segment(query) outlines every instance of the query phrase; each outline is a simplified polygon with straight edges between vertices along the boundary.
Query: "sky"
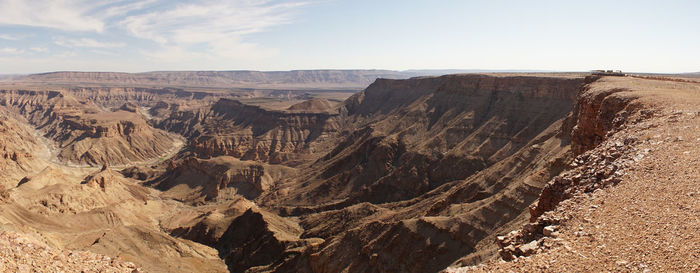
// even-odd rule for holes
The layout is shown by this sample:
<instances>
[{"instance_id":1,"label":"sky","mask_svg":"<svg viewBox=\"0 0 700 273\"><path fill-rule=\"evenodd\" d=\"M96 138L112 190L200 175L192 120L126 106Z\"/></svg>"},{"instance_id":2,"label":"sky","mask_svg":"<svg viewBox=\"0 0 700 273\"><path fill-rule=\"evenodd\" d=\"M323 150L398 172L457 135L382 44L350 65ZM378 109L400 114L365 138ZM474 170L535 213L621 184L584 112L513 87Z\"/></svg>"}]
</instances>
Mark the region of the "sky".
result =
<instances>
[{"instance_id":1,"label":"sky","mask_svg":"<svg viewBox=\"0 0 700 273\"><path fill-rule=\"evenodd\" d=\"M585 71L595 69L619 69L632 72L654 72L671 73L700 71L700 0L636 1L589 1L421 0L290 0L286 1L260 0L189 1L181 0L0 0L0 74L19 74L58 71L110 71L133 72L173 70L283 70L306 69L465 69Z\"/></svg>"}]
</instances>

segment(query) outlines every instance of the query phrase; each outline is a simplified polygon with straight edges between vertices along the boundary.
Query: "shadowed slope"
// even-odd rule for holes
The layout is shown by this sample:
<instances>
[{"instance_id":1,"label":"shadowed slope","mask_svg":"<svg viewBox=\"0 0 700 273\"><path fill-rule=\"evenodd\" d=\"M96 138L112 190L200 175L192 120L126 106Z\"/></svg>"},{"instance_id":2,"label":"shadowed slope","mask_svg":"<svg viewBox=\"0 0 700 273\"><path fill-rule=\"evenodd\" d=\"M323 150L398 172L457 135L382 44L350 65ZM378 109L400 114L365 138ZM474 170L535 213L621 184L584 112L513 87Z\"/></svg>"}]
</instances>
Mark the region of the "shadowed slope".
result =
<instances>
[{"instance_id":1,"label":"shadowed slope","mask_svg":"<svg viewBox=\"0 0 700 273\"><path fill-rule=\"evenodd\" d=\"M269 270L281 272L436 272L461 259L466 263L478 262L495 254L496 247L486 245L499 231L525 221L524 212L546 181L566 168L564 163L570 155L570 140L567 133L573 126L569 115L583 78L497 77L477 75L459 75L398 81L379 80L364 91L348 99L341 110L344 140L323 157L304 169L296 179L281 183L257 200L260 204L283 215L298 216L304 231L300 238L323 238L323 243L310 245L299 251L278 252L268 265L249 269L254 272ZM265 235L246 240L263 244Z\"/></svg>"}]
</instances>

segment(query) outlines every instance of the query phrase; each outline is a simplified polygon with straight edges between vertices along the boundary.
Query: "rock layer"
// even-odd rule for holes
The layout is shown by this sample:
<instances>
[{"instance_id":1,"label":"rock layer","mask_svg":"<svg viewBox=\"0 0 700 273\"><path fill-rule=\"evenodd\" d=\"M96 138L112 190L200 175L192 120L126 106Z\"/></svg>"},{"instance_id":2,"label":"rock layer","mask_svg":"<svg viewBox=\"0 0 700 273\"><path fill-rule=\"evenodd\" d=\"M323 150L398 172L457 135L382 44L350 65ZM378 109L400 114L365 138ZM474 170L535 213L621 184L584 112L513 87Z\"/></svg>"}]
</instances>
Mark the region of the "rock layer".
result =
<instances>
[{"instance_id":1,"label":"rock layer","mask_svg":"<svg viewBox=\"0 0 700 273\"><path fill-rule=\"evenodd\" d=\"M342 140L293 180L283 181L257 199L260 204L283 215L300 217L302 227L307 230L300 237L323 239L322 243L307 247L291 259L268 261L267 265L250 268L251 271L275 270L279 272L334 272L347 271L370 272L436 272L458 260L468 263L478 262L495 253L497 247L484 247L498 230L524 221L523 212L534 201L545 182L566 168L565 162L570 158L570 135L560 132L572 128L570 113L583 79L524 77L500 77L462 75L397 81L380 80L359 94L348 99L341 110ZM229 267L237 265L228 259Z\"/></svg>"},{"instance_id":2,"label":"rock layer","mask_svg":"<svg viewBox=\"0 0 700 273\"><path fill-rule=\"evenodd\" d=\"M288 167L243 161L227 156L222 156L209 159L188 158L172 166L159 178L148 181L149 185L165 192L167 196L189 203L200 204L214 200L221 201L234 199L240 196L253 200L262 193L267 191L277 181L295 174L295 170Z\"/></svg>"},{"instance_id":3,"label":"rock layer","mask_svg":"<svg viewBox=\"0 0 700 273\"><path fill-rule=\"evenodd\" d=\"M293 189L288 199L290 204L337 202L341 201L350 204L361 202L381 203L404 200L416 197L447 182L466 178L512 155L527 145L539 134L570 113L578 88L582 83L581 79L522 78L502 78L482 76L448 76L437 78L415 79L402 81L380 80L346 102L347 120L351 122L354 132L348 134L340 144L313 165L309 176L302 178L309 186Z\"/></svg>"},{"instance_id":4,"label":"rock layer","mask_svg":"<svg viewBox=\"0 0 700 273\"><path fill-rule=\"evenodd\" d=\"M0 167L3 171L0 174L0 185L6 187L16 185L16 181L25 176L27 172L36 171L41 165L38 161L38 157L41 153L45 153L49 151L43 151L38 139L24 126L7 114L5 120L0 120Z\"/></svg>"},{"instance_id":5,"label":"rock layer","mask_svg":"<svg viewBox=\"0 0 700 273\"><path fill-rule=\"evenodd\" d=\"M197 156L202 157L210 157L222 155L227 155L246 160L257 160L274 163L293 163L313 156L317 143L322 143L324 139L337 130L339 117L337 113L292 113L266 110L256 106L246 105L235 100L221 99L209 108L202 109L195 111L182 111L174 113L168 118L159 123L157 127L184 135L190 139L190 145Z\"/></svg>"},{"instance_id":6,"label":"rock layer","mask_svg":"<svg viewBox=\"0 0 700 273\"><path fill-rule=\"evenodd\" d=\"M114 112L106 112L89 102L80 101L71 95L57 92L11 91L1 91L0 96L0 104L16 111L23 115L29 122L43 132L44 136L56 142L57 150L55 155L59 160L75 164L101 165L107 163L115 165L120 165L135 162L151 160L163 155L175 147L175 140L165 132L153 128L137 113L121 110Z\"/></svg>"}]
</instances>

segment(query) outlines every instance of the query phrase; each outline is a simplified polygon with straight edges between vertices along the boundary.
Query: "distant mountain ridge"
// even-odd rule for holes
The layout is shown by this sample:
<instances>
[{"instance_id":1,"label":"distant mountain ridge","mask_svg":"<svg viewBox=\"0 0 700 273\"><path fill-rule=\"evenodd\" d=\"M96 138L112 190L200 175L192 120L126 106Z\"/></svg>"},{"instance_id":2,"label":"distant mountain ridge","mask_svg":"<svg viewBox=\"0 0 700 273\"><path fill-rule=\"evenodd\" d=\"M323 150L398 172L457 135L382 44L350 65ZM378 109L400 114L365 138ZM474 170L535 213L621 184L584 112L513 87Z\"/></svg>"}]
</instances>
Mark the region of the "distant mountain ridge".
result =
<instances>
[{"instance_id":1,"label":"distant mountain ridge","mask_svg":"<svg viewBox=\"0 0 700 273\"><path fill-rule=\"evenodd\" d=\"M62 71L23 75L0 75L0 80L5 81L41 84L101 86L117 86L121 87L152 86L211 88L243 88L266 89L326 89L359 90L364 88L379 78L388 79L406 79L419 76L438 76L448 74L486 73L513 72L542 72L544 71L527 70L437 69L407 70L402 71L373 69L363 70L340 70L326 69L322 70L261 71L247 70L217 71L157 71L136 73L116 72L96 72Z\"/></svg>"},{"instance_id":2,"label":"distant mountain ridge","mask_svg":"<svg viewBox=\"0 0 700 273\"><path fill-rule=\"evenodd\" d=\"M221 87L244 88L327 89L361 89L367 86L378 78L399 79L408 78L419 75L415 73L386 70L304 70L282 71L242 71L161 71L137 73L109 72L78 72L66 71L35 74L15 78L14 81L38 83L69 84L124 85L140 86L147 85L194 87Z\"/></svg>"},{"instance_id":3,"label":"distant mountain ridge","mask_svg":"<svg viewBox=\"0 0 700 273\"><path fill-rule=\"evenodd\" d=\"M11 74L0 74L0 81L13 80L25 77L25 75Z\"/></svg>"}]
</instances>

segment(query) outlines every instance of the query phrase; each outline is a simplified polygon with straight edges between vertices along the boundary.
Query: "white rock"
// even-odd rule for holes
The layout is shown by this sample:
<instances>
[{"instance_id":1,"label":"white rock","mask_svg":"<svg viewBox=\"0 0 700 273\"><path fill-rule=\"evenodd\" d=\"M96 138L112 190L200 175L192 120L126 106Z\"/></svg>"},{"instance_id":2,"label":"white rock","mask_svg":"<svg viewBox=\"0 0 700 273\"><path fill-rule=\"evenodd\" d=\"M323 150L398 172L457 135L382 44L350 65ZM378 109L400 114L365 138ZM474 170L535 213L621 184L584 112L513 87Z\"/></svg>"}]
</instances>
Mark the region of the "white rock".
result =
<instances>
[{"instance_id":1,"label":"white rock","mask_svg":"<svg viewBox=\"0 0 700 273\"><path fill-rule=\"evenodd\" d=\"M526 244L520 246L519 248L522 253L527 256L527 255L531 255L536 253L538 248L538 242L535 240L532 241Z\"/></svg>"},{"instance_id":2,"label":"white rock","mask_svg":"<svg viewBox=\"0 0 700 273\"><path fill-rule=\"evenodd\" d=\"M543 233L545 236L549 236L551 237L553 233L557 231L558 226L554 225L550 225L543 228Z\"/></svg>"}]
</instances>

